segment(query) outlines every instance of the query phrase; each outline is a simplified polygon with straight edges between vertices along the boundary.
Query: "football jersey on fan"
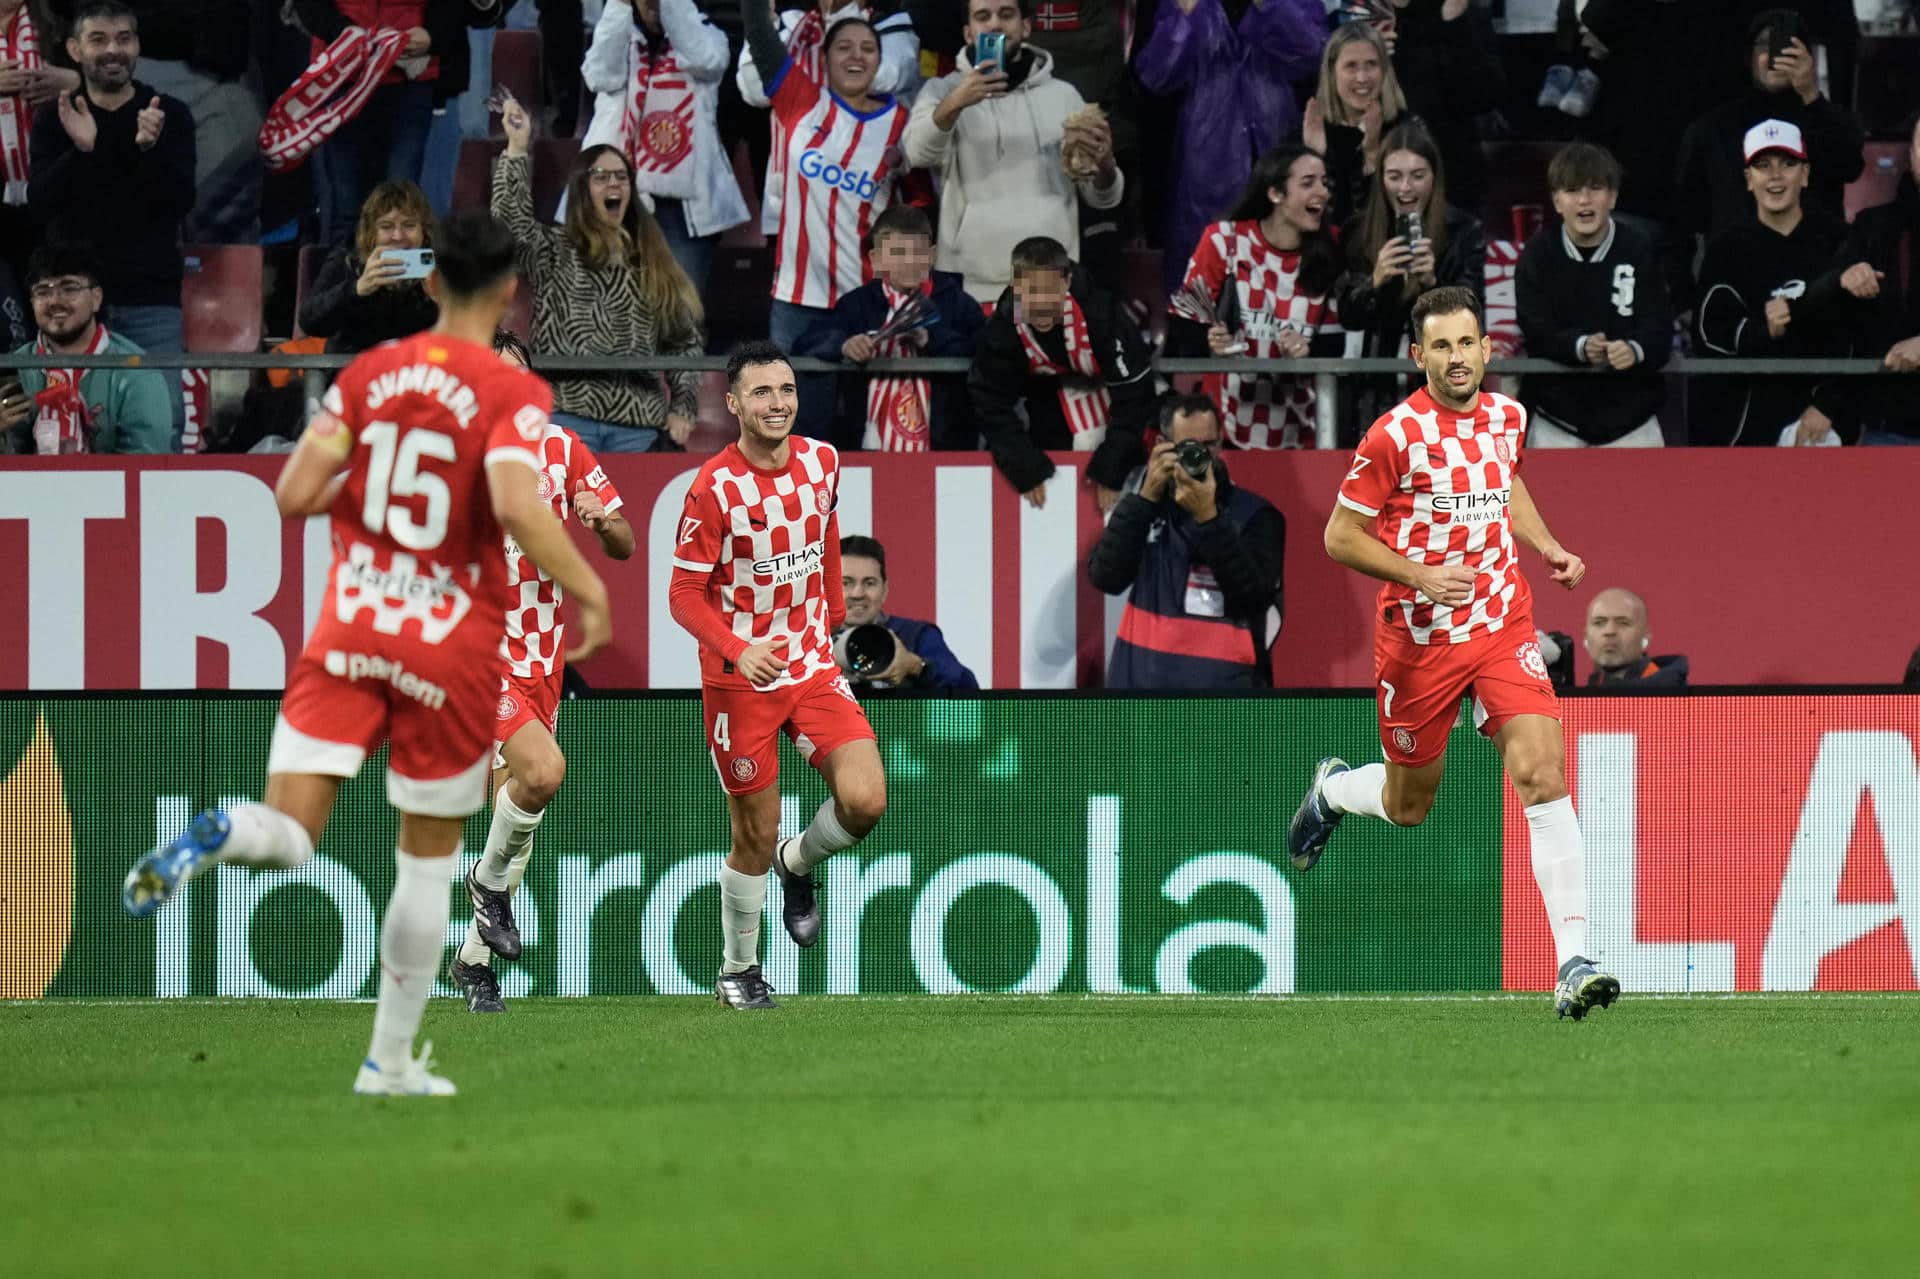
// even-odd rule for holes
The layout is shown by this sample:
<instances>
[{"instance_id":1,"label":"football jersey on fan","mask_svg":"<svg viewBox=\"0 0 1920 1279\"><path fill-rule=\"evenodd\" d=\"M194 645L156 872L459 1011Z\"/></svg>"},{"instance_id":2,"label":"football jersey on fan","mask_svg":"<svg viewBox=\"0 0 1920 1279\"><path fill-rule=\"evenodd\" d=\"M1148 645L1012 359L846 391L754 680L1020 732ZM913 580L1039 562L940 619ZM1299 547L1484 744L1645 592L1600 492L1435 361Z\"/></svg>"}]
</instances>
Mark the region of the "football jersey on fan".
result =
<instances>
[{"instance_id":1,"label":"football jersey on fan","mask_svg":"<svg viewBox=\"0 0 1920 1279\"><path fill-rule=\"evenodd\" d=\"M836 506L839 475L837 451L830 445L794 435L787 465L778 471L756 468L733 443L709 460L699 471L686 500L673 560L675 568L707 575L707 596L733 634L751 644L786 639L788 667L767 689L796 685L822 672L837 674L828 629L828 599L824 569L828 535ZM703 683L729 687L754 687L717 653L702 644L699 651Z\"/></svg>"},{"instance_id":2,"label":"football jersey on fan","mask_svg":"<svg viewBox=\"0 0 1920 1279\"><path fill-rule=\"evenodd\" d=\"M1516 563L1509 508L1512 482L1519 466L1527 422L1524 407L1502 394L1482 392L1473 411L1459 414L1436 405L1424 387L1374 423L1363 439L1337 498L1342 505L1376 519L1374 535L1393 551L1421 565L1466 564L1477 570L1471 599L1464 607L1444 608L1400 583L1384 583L1378 598L1383 624L1402 631L1419 644L1459 643L1501 630L1513 619L1530 617L1530 590Z\"/></svg>"},{"instance_id":3,"label":"football jersey on fan","mask_svg":"<svg viewBox=\"0 0 1920 1279\"><path fill-rule=\"evenodd\" d=\"M491 349L440 334L424 333L374 348L347 365L323 399L325 409L346 424L355 442L345 464L346 479L329 510L334 551L326 599L311 643L322 643L322 633L346 628L364 639L381 635L473 648L479 661L498 650L508 595L501 547L504 532L494 515L485 472L489 462L508 459L539 469L534 447L545 432L551 406L550 390L537 376L505 364Z\"/></svg>"},{"instance_id":4,"label":"football jersey on fan","mask_svg":"<svg viewBox=\"0 0 1920 1279\"><path fill-rule=\"evenodd\" d=\"M510 533L505 540L507 585L513 601L507 609L502 654L512 674L527 678L557 669L563 657L564 624L558 613L565 594L560 586L523 553ZM624 503L591 451L571 430L549 423L539 446L538 492L564 526L572 513L574 496L583 490L595 493L608 515L618 511Z\"/></svg>"},{"instance_id":5,"label":"football jersey on fan","mask_svg":"<svg viewBox=\"0 0 1920 1279\"><path fill-rule=\"evenodd\" d=\"M1256 221L1215 223L1203 235L1189 261L1184 286L1198 286L1214 299L1220 319L1244 339L1250 358L1279 358L1279 337L1290 330L1309 340L1333 324L1327 297L1303 295L1296 286L1302 255L1297 251L1282 251L1269 244ZM1206 376L1207 393L1221 406L1225 438L1237 447L1252 449L1310 447L1315 443L1316 413L1312 377L1300 375L1226 373ZM1168 308L1172 313L1203 325L1208 319L1177 295Z\"/></svg>"}]
</instances>

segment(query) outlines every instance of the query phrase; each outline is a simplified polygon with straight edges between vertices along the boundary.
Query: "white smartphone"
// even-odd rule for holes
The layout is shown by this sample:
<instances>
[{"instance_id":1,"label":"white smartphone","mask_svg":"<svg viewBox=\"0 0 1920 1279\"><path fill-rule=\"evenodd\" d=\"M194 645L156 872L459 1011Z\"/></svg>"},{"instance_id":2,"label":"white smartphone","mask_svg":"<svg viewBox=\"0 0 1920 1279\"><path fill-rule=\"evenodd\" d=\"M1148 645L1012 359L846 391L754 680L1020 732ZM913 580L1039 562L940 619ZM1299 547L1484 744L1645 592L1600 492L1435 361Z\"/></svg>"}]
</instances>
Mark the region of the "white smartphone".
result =
<instances>
[{"instance_id":1,"label":"white smartphone","mask_svg":"<svg viewBox=\"0 0 1920 1279\"><path fill-rule=\"evenodd\" d=\"M424 279L434 270L434 251L428 247L418 249L388 249L383 251L387 260L399 262L403 266L399 279Z\"/></svg>"}]
</instances>

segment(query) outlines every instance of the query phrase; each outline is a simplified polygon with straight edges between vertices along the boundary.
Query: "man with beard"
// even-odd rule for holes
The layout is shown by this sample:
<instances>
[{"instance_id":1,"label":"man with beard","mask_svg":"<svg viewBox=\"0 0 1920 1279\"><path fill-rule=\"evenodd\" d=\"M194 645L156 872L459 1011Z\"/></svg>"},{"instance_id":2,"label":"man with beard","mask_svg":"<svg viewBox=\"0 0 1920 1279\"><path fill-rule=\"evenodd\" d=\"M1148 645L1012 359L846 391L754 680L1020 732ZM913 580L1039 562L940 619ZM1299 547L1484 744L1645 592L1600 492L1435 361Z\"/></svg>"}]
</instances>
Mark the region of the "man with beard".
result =
<instances>
[{"instance_id":1,"label":"man with beard","mask_svg":"<svg viewBox=\"0 0 1920 1279\"><path fill-rule=\"evenodd\" d=\"M150 354L182 351L180 224L195 204L195 128L187 105L133 78L141 47L134 13L120 0L90 0L79 7L65 48L83 74L79 91L62 94L36 114L31 137L31 176L27 206L44 231L54 229L64 238L89 243L101 257L97 284L114 300L114 331ZM169 419L177 431L184 413L176 394Z\"/></svg>"},{"instance_id":2,"label":"man with beard","mask_svg":"<svg viewBox=\"0 0 1920 1279\"><path fill-rule=\"evenodd\" d=\"M172 429L168 380L159 372L127 368L67 369L46 367L20 370L17 381L0 374L0 451L15 453L169 453ZM99 269L85 252L58 244L36 250L28 270L28 289L39 337L15 353L38 355L139 355L143 348L106 328L97 317L104 301Z\"/></svg>"}]
</instances>

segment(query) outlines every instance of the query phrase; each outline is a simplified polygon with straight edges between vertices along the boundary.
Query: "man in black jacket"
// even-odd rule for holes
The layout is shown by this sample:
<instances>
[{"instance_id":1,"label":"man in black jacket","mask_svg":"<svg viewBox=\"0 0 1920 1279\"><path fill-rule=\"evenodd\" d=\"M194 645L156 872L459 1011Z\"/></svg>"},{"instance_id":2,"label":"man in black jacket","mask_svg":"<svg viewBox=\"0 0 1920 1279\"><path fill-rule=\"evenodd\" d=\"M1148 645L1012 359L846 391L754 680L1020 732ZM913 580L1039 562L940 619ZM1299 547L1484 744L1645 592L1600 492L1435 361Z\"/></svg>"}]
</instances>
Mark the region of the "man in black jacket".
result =
<instances>
[{"instance_id":1,"label":"man in black jacket","mask_svg":"<svg viewBox=\"0 0 1920 1279\"><path fill-rule=\"evenodd\" d=\"M1645 601L1632 591L1612 587L1597 594L1589 607L1583 644L1595 665L1587 680L1587 688L1628 693L1650 688L1684 688L1687 684L1689 663L1684 654L1649 656L1650 637Z\"/></svg>"},{"instance_id":2,"label":"man in black jacket","mask_svg":"<svg viewBox=\"0 0 1920 1279\"><path fill-rule=\"evenodd\" d=\"M1837 217L1802 202L1811 171L1800 129L1786 121L1768 120L1750 129L1743 147L1755 217L1724 232L1709 243L1700 274L1701 297L1695 321L1702 354L1759 358L1845 358L1854 352L1879 284L1871 265L1841 260L1848 228ZM1843 379L1761 376L1748 379L1706 378L1694 389L1690 433L1692 443L1761 445L1830 443L1836 425L1850 439L1859 425L1848 409L1852 394Z\"/></svg>"},{"instance_id":3,"label":"man in black jacket","mask_svg":"<svg viewBox=\"0 0 1920 1279\"><path fill-rule=\"evenodd\" d=\"M1601 445L1656 448L1664 443L1657 413L1665 397L1658 370L1665 365L1671 348L1671 316L1653 236L1613 215L1620 182L1620 166L1605 149L1578 141L1562 149L1549 165L1548 178L1561 226L1544 229L1526 246L1517 268L1516 297L1520 324L1529 354L1577 367L1599 367L1614 371L1603 382L1590 377L1528 376L1521 396L1533 413L1529 447Z\"/></svg>"},{"instance_id":4,"label":"man in black jacket","mask_svg":"<svg viewBox=\"0 0 1920 1279\"><path fill-rule=\"evenodd\" d=\"M1150 347L1114 297L1096 290L1075 265L1062 244L1047 237L1031 237L1016 244L1012 252L1011 281L977 340L968 386L977 426L1002 473L1036 509L1045 505L1047 483L1056 469L1046 449L1093 452L1086 470L1104 509L1109 509L1143 452L1143 432L1152 424L1157 390Z\"/></svg>"},{"instance_id":5,"label":"man in black jacket","mask_svg":"<svg viewBox=\"0 0 1920 1279\"><path fill-rule=\"evenodd\" d=\"M1761 14L1749 26L1744 47L1753 87L1737 98L1707 112L1688 127L1681 139L1673 214L1678 231L1675 250L1690 258L1695 236L1712 237L1746 220L1751 210L1742 168L1742 138L1754 125L1770 119L1794 124L1804 136L1805 159L1812 169L1809 203L1836 217L1843 215L1844 190L1864 169L1864 132L1848 113L1820 95L1814 58L1798 16L1788 10L1774 9ZM1777 56L1772 51L1776 30L1790 38Z\"/></svg>"},{"instance_id":6,"label":"man in black jacket","mask_svg":"<svg viewBox=\"0 0 1920 1279\"><path fill-rule=\"evenodd\" d=\"M1862 211L1855 220L1842 262L1865 261L1874 269L1876 295L1864 355L1880 357L1889 374L1850 380L1846 388L1848 403L1864 419L1863 443L1920 445L1920 377L1920 311L1920 133L1920 111L1906 121L1905 134L1910 149L1908 170L1890 203Z\"/></svg>"},{"instance_id":7,"label":"man in black jacket","mask_svg":"<svg viewBox=\"0 0 1920 1279\"><path fill-rule=\"evenodd\" d=\"M1222 426L1216 405L1203 395L1170 396L1161 409L1160 439L1144 465L1132 473L1088 562L1089 580L1104 594L1129 593L1106 676L1106 687L1120 689L1222 689L1272 686L1269 651L1281 628L1285 520L1266 499L1233 485L1221 456Z\"/></svg>"}]
</instances>

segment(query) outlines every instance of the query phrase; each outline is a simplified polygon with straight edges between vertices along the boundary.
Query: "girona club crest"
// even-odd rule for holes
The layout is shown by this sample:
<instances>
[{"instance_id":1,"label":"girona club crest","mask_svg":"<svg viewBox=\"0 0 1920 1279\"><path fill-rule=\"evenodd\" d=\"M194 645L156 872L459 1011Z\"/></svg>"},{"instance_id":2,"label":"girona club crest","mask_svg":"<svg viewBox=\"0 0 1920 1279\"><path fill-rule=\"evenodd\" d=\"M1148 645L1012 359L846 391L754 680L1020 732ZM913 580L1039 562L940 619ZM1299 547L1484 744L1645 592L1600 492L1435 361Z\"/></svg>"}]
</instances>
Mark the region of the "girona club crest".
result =
<instances>
[{"instance_id":1,"label":"girona club crest","mask_svg":"<svg viewBox=\"0 0 1920 1279\"><path fill-rule=\"evenodd\" d=\"M823 488L816 493L816 505L820 514L825 515L831 512L833 505L833 499L831 493Z\"/></svg>"},{"instance_id":2,"label":"girona club crest","mask_svg":"<svg viewBox=\"0 0 1920 1279\"><path fill-rule=\"evenodd\" d=\"M1494 445L1494 452L1499 461L1504 465L1512 466L1514 460L1512 448L1510 442L1505 435L1495 436Z\"/></svg>"},{"instance_id":3,"label":"girona club crest","mask_svg":"<svg viewBox=\"0 0 1920 1279\"><path fill-rule=\"evenodd\" d=\"M672 168L691 150L693 140L691 132L684 121L672 111L658 111L647 115L639 123L639 134L645 155L661 168Z\"/></svg>"},{"instance_id":4,"label":"girona club crest","mask_svg":"<svg viewBox=\"0 0 1920 1279\"><path fill-rule=\"evenodd\" d=\"M757 775L757 764L753 759L745 757L736 757L730 762L729 770L736 781L743 783L750 783Z\"/></svg>"},{"instance_id":5,"label":"girona club crest","mask_svg":"<svg viewBox=\"0 0 1920 1279\"><path fill-rule=\"evenodd\" d=\"M1417 745L1414 733L1403 727L1395 727L1392 733L1393 742L1396 748L1404 754L1412 754L1415 750Z\"/></svg>"},{"instance_id":6,"label":"girona club crest","mask_svg":"<svg viewBox=\"0 0 1920 1279\"><path fill-rule=\"evenodd\" d=\"M1516 657L1523 670L1537 679L1545 681L1549 679L1548 668L1537 642L1529 639L1516 650Z\"/></svg>"},{"instance_id":7,"label":"girona club crest","mask_svg":"<svg viewBox=\"0 0 1920 1279\"><path fill-rule=\"evenodd\" d=\"M512 695L503 693L500 698L497 709L497 718L501 721L507 721L512 719L519 709L519 703Z\"/></svg>"}]
</instances>

